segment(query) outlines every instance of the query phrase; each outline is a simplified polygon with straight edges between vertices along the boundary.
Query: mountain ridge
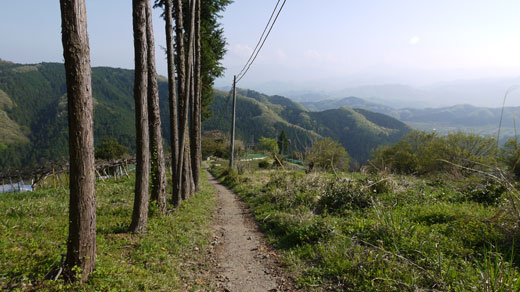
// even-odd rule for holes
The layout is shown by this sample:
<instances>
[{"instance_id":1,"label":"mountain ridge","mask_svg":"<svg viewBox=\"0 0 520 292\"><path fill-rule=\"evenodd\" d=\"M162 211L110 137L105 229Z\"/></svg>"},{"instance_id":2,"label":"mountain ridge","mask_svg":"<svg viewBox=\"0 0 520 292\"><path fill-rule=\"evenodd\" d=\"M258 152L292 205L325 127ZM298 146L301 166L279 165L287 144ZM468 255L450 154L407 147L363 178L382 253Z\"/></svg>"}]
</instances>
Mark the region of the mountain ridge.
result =
<instances>
[{"instance_id":1,"label":"mountain ridge","mask_svg":"<svg viewBox=\"0 0 520 292\"><path fill-rule=\"evenodd\" d=\"M32 164L41 164L47 161L65 159L68 155L67 105L64 67L62 63L18 64L2 61L0 67L0 118L5 121L0 128L0 166L24 166ZM395 119L378 114L351 109L334 109L327 113L311 112L301 105L288 98L278 95L270 96L250 90L239 89L237 107L237 136L249 144L256 144L261 137L276 138L284 130L295 151L303 151L308 148L317 140L327 137L333 137L342 143L354 159L361 163L367 160L371 150L381 145L396 142L398 138L410 131L409 127ZM103 136L116 137L119 142L135 151L135 120L133 94L133 70L107 67L92 67L92 87L94 103L94 132L96 145L100 144ZM214 90L215 101L210 105L214 115L203 123L203 130L218 130L227 134L230 127L230 104L227 92ZM163 136L168 145L169 130L169 113L166 78L162 77L159 81L159 91ZM20 135L14 138L7 134L9 132Z\"/></svg>"}]
</instances>

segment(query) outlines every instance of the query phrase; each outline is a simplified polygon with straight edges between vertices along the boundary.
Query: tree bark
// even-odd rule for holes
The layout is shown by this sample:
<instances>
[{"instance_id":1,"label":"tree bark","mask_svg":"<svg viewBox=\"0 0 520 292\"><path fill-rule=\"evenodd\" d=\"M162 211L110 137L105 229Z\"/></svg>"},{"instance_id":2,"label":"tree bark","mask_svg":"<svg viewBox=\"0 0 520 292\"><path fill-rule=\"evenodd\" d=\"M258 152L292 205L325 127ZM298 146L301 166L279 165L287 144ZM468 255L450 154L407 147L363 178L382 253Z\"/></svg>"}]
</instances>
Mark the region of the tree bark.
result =
<instances>
[{"instance_id":1,"label":"tree bark","mask_svg":"<svg viewBox=\"0 0 520 292\"><path fill-rule=\"evenodd\" d=\"M184 153L182 176L181 180L182 182L181 189L182 199L184 200L188 200L191 194L192 190L191 185L192 187L191 180L191 170L190 159L189 148L188 143L185 143L184 149L185 149Z\"/></svg>"},{"instance_id":2,"label":"tree bark","mask_svg":"<svg viewBox=\"0 0 520 292\"><path fill-rule=\"evenodd\" d=\"M136 121L136 171L135 194L132 222L130 228L131 232L139 233L145 231L148 217L149 183L149 162L150 164L149 149L148 114L147 103L148 72L147 71L147 48L146 25L146 2L149 0L132 0L133 12L133 21L134 41L135 63L134 94Z\"/></svg>"},{"instance_id":3,"label":"tree bark","mask_svg":"<svg viewBox=\"0 0 520 292\"><path fill-rule=\"evenodd\" d=\"M163 140L161 130L161 125L159 101L158 87L155 60L155 50L151 6L150 0L146 0L146 25L147 47L148 82L148 95L149 125L150 141L152 182L151 195L152 200L156 201L159 209L163 215L166 211L166 184L165 163L163 147Z\"/></svg>"},{"instance_id":4,"label":"tree bark","mask_svg":"<svg viewBox=\"0 0 520 292\"><path fill-rule=\"evenodd\" d=\"M200 174L202 154L201 151L201 49L200 34L201 0L195 0L196 7L195 8L195 51L194 80L193 84L194 88L194 93L192 97L192 109L191 122L192 124L190 137L192 170L194 186L194 192L198 192L200 189Z\"/></svg>"},{"instance_id":5,"label":"tree bark","mask_svg":"<svg viewBox=\"0 0 520 292\"><path fill-rule=\"evenodd\" d=\"M69 185L70 191L69 214L69 231L67 243L67 253L65 265L66 274L74 280L75 274L72 269L78 266L81 270L81 281L85 282L94 268L96 256L96 227L94 149L93 124L93 103L91 85L91 76L90 53L87 26L85 0L60 0L62 27L62 41L64 53L67 89L68 109L69 137L70 178Z\"/></svg>"},{"instance_id":6,"label":"tree bark","mask_svg":"<svg viewBox=\"0 0 520 292\"><path fill-rule=\"evenodd\" d=\"M186 151L185 151L189 141L187 136L190 101L189 93L191 79L190 77L193 66L193 51L194 29L194 19L195 9L194 0L190 0L190 7L191 11L190 16L190 34L188 40L188 50L186 68L184 72L184 95L178 94L183 101L180 105L181 110L180 117L180 131L179 140L180 138L179 152L180 160L177 169L177 181L180 186L183 182L183 180L189 181L190 174L182 170L191 169L191 163L189 163L190 157L189 155L185 155ZM181 0L177 0L178 5L176 6L182 5ZM188 163L188 167L185 167L184 160ZM183 195L189 198L189 193ZM182 189L181 185L178 189ZM182 81L179 76L179 81ZM175 10L179 9L177 6ZM178 20L176 19L176 25Z\"/></svg>"},{"instance_id":7,"label":"tree bark","mask_svg":"<svg viewBox=\"0 0 520 292\"><path fill-rule=\"evenodd\" d=\"M173 30L172 11L172 0L165 0L165 20L166 40L168 72L168 89L169 99L170 121L170 126L171 132L170 136L171 142L171 154L172 182L175 182L177 162L179 158L178 115L177 90L176 86L175 69ZM180 196L175 197L175 190L172 193L172 199L175 206L180 205Z\"/></svg>"},{"instance_id":8,"label":"tree bark","mask_svg":"<svg viewBox=\"0 0 520 292\"><path fill-rule=\"evenodd\" d=\"M184 155L184 130L186 126L184 120L183 109L186 104L186 67L184 41L184 24L183 15L182 0L175 0L175 14L174 14L176 29L176 49L177 63L178 91L178 95L179 123L179 132L177 137L179 151L177 160L172 162L172 170L174 179L172 180L173 190L172 200L176 208L180 205L182 198L182 178Z\"/></svg>"}]
</instances>

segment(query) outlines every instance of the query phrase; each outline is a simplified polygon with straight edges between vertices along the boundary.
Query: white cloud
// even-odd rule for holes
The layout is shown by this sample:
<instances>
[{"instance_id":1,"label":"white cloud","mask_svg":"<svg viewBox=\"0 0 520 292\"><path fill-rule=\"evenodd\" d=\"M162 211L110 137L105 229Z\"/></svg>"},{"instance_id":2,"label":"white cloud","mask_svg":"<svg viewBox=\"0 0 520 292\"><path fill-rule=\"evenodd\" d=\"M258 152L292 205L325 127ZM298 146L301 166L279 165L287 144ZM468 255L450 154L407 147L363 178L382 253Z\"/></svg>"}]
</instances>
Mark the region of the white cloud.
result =
<instances>
[{"instance_id":1,"label":"white cloud","mask_svg":"<svg viewBox=\"0 0 520 292\"><path fill-rule=\"evenodd\" d=\"M229 51L238 56L243 57L249 57L253 51L253 48L247 45L241 44L234 44L229 47Z\"/></svg>"},{"instance_id":2,"label":"white cloud","mask_svg":"<svg viewBox=\"0 0 520 292\"><path fill-rule=\"evenodd\" d=\"M420 42L420 38L418 36L414 36L409 40L409 44L411 45L415 45L419 43Z\"/></svg>"},{"instance_id":3,"label":"white cloud","mask_svg":"<svg viewBox=\"0 0 520 292\"><path fill-rule=\"evenodd\" d=\"M282 49L278 49L276 53L279 59L283 61L287 60L287 56L288 57L286 52Z\"/></svg>"}]
</instances>

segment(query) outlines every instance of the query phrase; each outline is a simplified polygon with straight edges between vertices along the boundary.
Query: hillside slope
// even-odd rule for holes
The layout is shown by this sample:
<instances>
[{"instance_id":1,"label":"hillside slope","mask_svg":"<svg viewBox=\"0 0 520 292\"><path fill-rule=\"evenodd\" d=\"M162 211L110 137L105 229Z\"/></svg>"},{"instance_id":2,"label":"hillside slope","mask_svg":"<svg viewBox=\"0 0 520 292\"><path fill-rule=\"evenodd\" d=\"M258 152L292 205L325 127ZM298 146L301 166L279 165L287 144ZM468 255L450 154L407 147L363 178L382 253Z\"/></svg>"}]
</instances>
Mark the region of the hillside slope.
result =
<instances>
[{"instance_id":1,"label":"hillside slope","mask_svg":"<svg viewBox=\"0 0 520 292\"><path fill-rule=\"evenodd\" d=\"M371 151L381 145L393 143L409 132L410 128L405 124L389 116L360 109L353 109L345 107L321 112L310 112L306 110L299 104L281 96L269 96L250 90L239 90L237 101L237 137L247 144L253 144L261 137L277 137L284 129L290 142L291 149L301 151L311 146L313 142L324 137L330 137L340 142L357 162L363 163L369 158ZM204 128L208 130L219 130L227 133L230 129L231 99L227 92L217 91L212 107L214 114L212 118L205 123Z\"/></svg>"},{"instance_id":2,"label":"hillside slope","mask_svg":"<svg viewBox=\"0 0 520 292\"><path fill-rule=\"evenodd\" d=\"M0 167L16 167L42 163L68 158L67 104L64 66L60 63L45 63L30 65L16 64L0 60ZM382 144L392 143L410 130L406 125L390 117L362 110L354 110L345 108L324 112L309 112L302 105L282 96L269 96L250 90L239 90L237 105L237 137L249 145L257 143L261 136L275 138L284 130L290 142L292 150L304 150L323 137L331 137L341 142L356 161L363 162L367 159L372 149ZM122 144L129 147L131 152L135 150L135 126L133 92L133 70L103 67L92 68L92 84L94 103L94 129L95 141L98 145L104 136L114 137ZM218 130L228 134L230 127L231 103L227 92L215 90L215 97L211 107L213 113L212 117L203 123L204 130ZM167 103L167 81L160 77L159 88L163 137L169 137L169 113ZM164 140L169 144L169 139Z\"/></svg>"}]
</instances>

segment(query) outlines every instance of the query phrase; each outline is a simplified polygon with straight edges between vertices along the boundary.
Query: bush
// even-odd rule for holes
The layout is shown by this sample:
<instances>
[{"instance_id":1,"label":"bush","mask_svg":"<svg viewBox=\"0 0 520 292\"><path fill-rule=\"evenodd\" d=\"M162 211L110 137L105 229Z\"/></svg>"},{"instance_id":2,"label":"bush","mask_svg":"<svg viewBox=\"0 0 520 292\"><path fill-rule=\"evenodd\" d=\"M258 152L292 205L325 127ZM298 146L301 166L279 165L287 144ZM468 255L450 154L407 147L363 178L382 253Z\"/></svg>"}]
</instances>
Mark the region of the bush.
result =
<instances>
[{"instance_id":1,"label":"bush","mask_svg":"<svg viewBox=\"0 0 520 292\"><path fill-rule=\"evenodd\" d=\"M518 179L520 178L520 149L518 139L514 138L507 140L503 147L499 153L499 160L508 168L509 172L513 175Z\"/></svg>"},{"instance_id":2,"label":"bush","mask_svg":"<svg viewBox=\"0 0 520 292\"><path fill-rule=\"evenodd\" d=\"M258 163L258 167L261 168L266 169L270 167L270 165L268 161L264 159L264 160L259 161Z\"/></svg>"},{"instance_id":3,"label":"bush","mask_svg":"<svg viewBox=\"0 0 520 292\"><path fill-rule=\"evenodd\" d=\"M496 153L496 140L492 138L486 138L478 135L459 132L455 133L451 133L445 136L439 136L435 133L429 133L422 131L413 131L396 144L392 146L384 146L377 149L372 155L371 165L378 170L389 170L396 173L407 174L418 174L420 175L447 172L456 175L466 175L470 171L466 169L475 169L482 170L487 165L493 165ZM456 164L460 166L452 165Z\"/></svg>"},{"instance_id":4,"label":"bush","mask_svg":"<svg viewBox=\"0 0 520 292\"><path fill-rule=\"evenodd\" d=\"M506 192L506 187L490 179L485 179L479 182L473 182L466 185L462 191L463 196L466 200L483 204L488 205L498 205L500 197Z\"/></svg>"},{"instance_id":5,"label":"bush","mask_svg":"<svg viewBox=\"0 0 520 292\"><path fill-rule=\"evenodd\" d=\"M101 145L96 149L95 153L95 157L98 159L109 160L113 160L122 158L127 152L128 148L118 143L118 141L113 137L104 137Z\"/></svg>"},{"instance_id":6,"label":"bush","mask_svg":"<svg viewBox=\"0 0 520 292\"><path fill-rule=\"evenodd\" d=\"M349 166L350 158L346 150L339 142L335 141L330 138L326 138L313 144L313 146L308 150L306 154L307 158L306 161L309 166L310 171L315 167L327 170L347 170Z\"/></svg>"},{"instance_id":7,"label":"bush","mask_svg":"<svg viewBox=\"0 0 520 292\"><path fill-rule=\"evenodd\" d=\"M345 210L363 209L371 206L372 204L370 196L362 190L359 184L349 180L332 180L327 186L322 196L318 201L316 210L319 214L324 212L333 213L341 213Z\"/></svg>"}]
</instances>

